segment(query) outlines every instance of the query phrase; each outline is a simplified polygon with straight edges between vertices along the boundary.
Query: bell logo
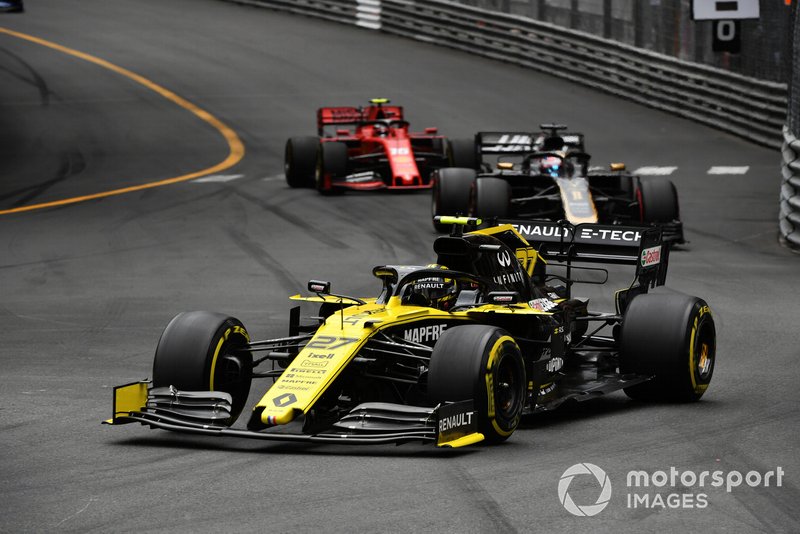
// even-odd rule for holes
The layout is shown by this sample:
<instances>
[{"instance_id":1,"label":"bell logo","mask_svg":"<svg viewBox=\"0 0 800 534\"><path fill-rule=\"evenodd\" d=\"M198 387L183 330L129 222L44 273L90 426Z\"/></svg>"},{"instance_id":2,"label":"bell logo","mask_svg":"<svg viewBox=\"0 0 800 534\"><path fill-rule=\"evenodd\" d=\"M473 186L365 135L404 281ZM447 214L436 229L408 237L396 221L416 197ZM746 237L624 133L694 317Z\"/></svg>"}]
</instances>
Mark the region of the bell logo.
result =
<instances>
[{"instance_id":1,"label":"bell logo","mask_svg":"<svg viewBox=\"0 0 800 534\"><path fill-rule=\"evenodd\" d=\"M558 486L558 495L561 503L567 511L576 516L589 517L599 514L608 504L610 500L612 491L610 480L604 470L594 464L588 463L580 463L569 467L561 476ZM601 487L600 493L594 504L586 505L577 505L570 496L568 490L574 478L579 475L593 475L596 481Z\"/></svg>"}]
</instances>

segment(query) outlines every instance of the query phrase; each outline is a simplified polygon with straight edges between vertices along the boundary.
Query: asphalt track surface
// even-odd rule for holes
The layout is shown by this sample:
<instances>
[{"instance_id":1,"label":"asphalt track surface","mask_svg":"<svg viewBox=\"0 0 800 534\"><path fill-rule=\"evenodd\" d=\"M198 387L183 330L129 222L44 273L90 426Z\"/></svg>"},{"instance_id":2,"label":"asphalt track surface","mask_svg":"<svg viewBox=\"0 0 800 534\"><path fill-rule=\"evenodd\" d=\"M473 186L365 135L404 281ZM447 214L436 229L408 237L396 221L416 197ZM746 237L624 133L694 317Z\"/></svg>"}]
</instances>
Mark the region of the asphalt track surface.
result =
<instances>
[{"instance_id":1,"label":"asphalt track surface","mask_svg":"<svg viewBox=\"0 0 800 534\"><path fill-rule=\"evenodd\" d=\"M237 133L247 150L238 164L211 174L240 177L226 181L189 181L55 207L0 215L0 504L0 531L303 532L307 531L624 532L800 532L798 379L799 258L777 244L778 153L699 125L619 100L546 75L375 32L210 0L37 0L21 15L0 14L0 27L44 39L129 69L205 110ZM185 436L132 425L117 428L99 425L111 412L111 386L149 376L158 335L174 313L193 309L217 309L239 317L256 337L283 335L288 325L288 295L301 291L309 277L331 279L337 292L370 295L378 290L370 268L381 263L417 263L432 260L428 194L351 194L327 199L310 190L289 190L282 177L282 149L289 134L313 134L315 109L322 105L354 105L384 95L405 106L413 127L437 126L450 137L467 136L480 129L529 129L544 121L562 121L585 133L596 162L623 160L630 166L674 165L689 245L671 255L670 287L705 297L715 311L719 338L717 370L711 388L701 402L691 405L652 405L630 402L622 393L526 421L506 444L447 452L420 445L367 447L303 446ZM8 33L0 33L0 210L9 210L204 172L230 159L232 147L218 129L142 84L102 66ZM705 509L628 509L625 482L629 469L666 470L785 471L781 488L649 488L649 494L707 493ZM607 508L594 518L573 517L561 506L556 489L563 471L579 462L592 462L607 471L614 492ZM587 477L576 478L569 492L577 503L592 504L600 488ZM745 175L706 175L713 165L749 166Z\"/></svg>"}]
</instances>

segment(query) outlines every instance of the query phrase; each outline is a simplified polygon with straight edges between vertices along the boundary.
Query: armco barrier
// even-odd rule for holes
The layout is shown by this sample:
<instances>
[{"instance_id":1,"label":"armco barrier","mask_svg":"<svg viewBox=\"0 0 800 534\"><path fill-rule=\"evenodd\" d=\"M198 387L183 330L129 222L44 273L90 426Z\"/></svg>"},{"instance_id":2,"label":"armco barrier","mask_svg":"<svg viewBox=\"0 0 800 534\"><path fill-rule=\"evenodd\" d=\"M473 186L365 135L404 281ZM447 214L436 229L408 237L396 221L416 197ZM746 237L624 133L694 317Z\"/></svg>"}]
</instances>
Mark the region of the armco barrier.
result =
<instances>
[{"instance_id":1,"label":"armco barrier","mask_svg":"<svg viewBox=\"0 0 800 534\"><path fill-rule=\"evenodd\" d=\"M780 217L779 221L781 234L787 245L796 248L800 248L800 140L791 133L787 127L783 131L784 142L782 150L783 157L782 170L783 179L780 196Z\"/></svg>"},{"instance_id":2,"label":"armco barrier","mask_svg":"<svg viewBox=\"0 0 800 534\"><path fill-rule=\"evenodd\" d=\"M711 67L684 61L631 46L524 17L488 11L444 0L229 0L243 4L255 5L355 25L441 45L539 70L721 129L766 146L777 148L781 147L781 129L786 117L787 86L746 77Z\"/></svg>"}]
</instances>

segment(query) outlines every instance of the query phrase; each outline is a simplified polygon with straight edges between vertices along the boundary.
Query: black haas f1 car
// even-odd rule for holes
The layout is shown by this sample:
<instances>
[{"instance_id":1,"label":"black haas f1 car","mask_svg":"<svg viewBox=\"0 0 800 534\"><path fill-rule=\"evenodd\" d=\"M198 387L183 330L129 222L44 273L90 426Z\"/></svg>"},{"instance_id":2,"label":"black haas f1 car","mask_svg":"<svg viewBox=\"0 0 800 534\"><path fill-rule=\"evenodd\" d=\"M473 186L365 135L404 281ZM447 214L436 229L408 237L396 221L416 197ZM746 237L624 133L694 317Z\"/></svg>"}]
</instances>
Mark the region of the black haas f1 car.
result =
<instances>
[{"instance_id":1,"label":"black haas f1 car","mask_svg":"<svg viewBox=\"0 0 800 534\"><path fill-rule=\"evenodd\" d=\"M481 218L502 217L554 220L566 219L574 224L589 223L618 224L658 224L662 226L665 241L669 243L684 243L683 232L676 189L671 181L661 178L641 178L626 172L624 164L612 163L607 170L589 167L590 156L585 152L584 135L579 133L559 133L567 126L554 124L541 124L542 131L536 134L517 132L481 132L472 140L452 139L452 168L440 170L434 177L432 216L459 213ZM444 227L435 223L438 231L447 231Z\"/></svg>"},{"instance_id":2,"label":"black haas f1 car","mask_svg":"<svg viewBox=\"0 0 800 534\"><path fill-rule=\"evenodd\" d=\"M406 190L432 188L431 172L447 165L447 140L438 134L436 128L427 128L421 133L409 132L409 122L404 120L402 106L388 106L389 99L372 99L368 107L321 107L317 113L318 137L292 137L287 142L285 152L285 178L290 187L315 187L321 194L331 194L347 190L401 189Z\"/></svg>"},{"instance_id":3,"label":"black haas f1 car","mask_svg":"<svg viewBox=\"0 0 800 534\"><path fill-rule=\"evenodd\" d=\"M715 366L715 325L708 305L700 298L674 293L649 293L649 289L665 282L669 250L662 243L659 228L513 222L462 234L463 224L480 224L480 220L452 217L440 222L454 226L453 234L435 240L436 264L424 266L386 265L372 269L382 286L377 298L357 298L334 294L328 281L310 281L311 296L290 298L320 305L318 316L301 321L299 305L290 312L289 337L253 341L241 321L224 314L199 311L178 314L166 327L156 347L152 379L115 387L112 425L137 422L155 428L199 434L301 442L352 444L430 442L438 446L459 447L482 441L503 442L515 431L523 415L552 409L567 401L584 401L619 389L636 399L696 401L706 392ZM589 311L587 300L572 296L575 262L611 262L636 266L632 284L616 293L616 310L609 312ZM274 381L247 414L246 429L232 426L246 405L254 378ZM566 276L548 274L545 259L566 264ZM530 236L539 249L533 248L522 234Z\"/></svg>"}]
</instances>

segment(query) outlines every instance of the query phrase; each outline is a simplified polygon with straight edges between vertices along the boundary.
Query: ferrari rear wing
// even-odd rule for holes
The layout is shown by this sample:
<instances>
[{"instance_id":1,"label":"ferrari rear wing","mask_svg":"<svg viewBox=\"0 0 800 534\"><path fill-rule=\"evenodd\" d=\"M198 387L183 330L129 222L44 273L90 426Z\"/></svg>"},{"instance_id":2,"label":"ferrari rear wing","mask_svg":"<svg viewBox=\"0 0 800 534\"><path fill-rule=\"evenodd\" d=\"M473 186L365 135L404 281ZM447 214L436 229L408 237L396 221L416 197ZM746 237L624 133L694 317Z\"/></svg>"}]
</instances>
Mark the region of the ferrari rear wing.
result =
<instances>
[{"instance_id":1,"label":"ferrari rear wing","mask_svg":"<svg viewBox=\"0 0 800 534\"><path fill-rule=\"evenodd\" d=\"M668 264L669 247L663 243L662 230L656 226L630 226L587 224L574 225L564 222L498 219L496 225L510 224L536 249L540 256L549 261L568 263L595 263L635 265L637 278L645 285L664 285Z\"/></svg>"},{"instance_id":2,"label":"ferrari rear wing","mask_svg":"<svg viewBox=\"0 0 800 534\"><path fill-rule=\"evenodd\" d=\"M365 121L382 119L403 120L403 110L402 106L398 106L372 105L365 108L361 107L327 107L319 108L317 112L317 126L319 135L323 135L324 127L330 125L356 125Z\"/></svg>"}]
</instances>

